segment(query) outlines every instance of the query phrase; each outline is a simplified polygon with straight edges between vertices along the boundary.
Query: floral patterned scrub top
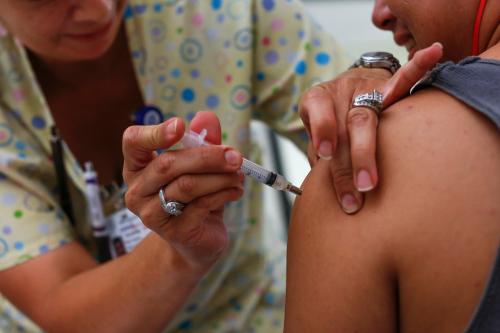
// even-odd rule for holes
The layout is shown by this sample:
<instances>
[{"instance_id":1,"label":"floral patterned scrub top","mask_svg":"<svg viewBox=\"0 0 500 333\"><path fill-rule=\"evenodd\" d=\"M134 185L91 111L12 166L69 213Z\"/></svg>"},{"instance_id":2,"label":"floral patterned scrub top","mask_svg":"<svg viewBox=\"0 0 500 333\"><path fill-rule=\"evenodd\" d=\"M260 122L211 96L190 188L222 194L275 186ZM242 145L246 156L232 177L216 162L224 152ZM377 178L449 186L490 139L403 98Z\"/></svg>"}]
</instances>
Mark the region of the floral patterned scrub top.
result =
<instances>
[{"instance_id":1,"label":"floral patterned scrub top","mask_svg":"<svg viewBox=\"0 0 500 333\"><path fill-rule=\"evenodd\" d=\"M260 119L305 149L307 138L299 117L297 104L300 93L314 84L331 78L347 67L349 62L332 39L306 15L302 4L296 0L131 0L124 16L131 54L144 101L159 107L167 117L175 115L190 120L198 110L213 110L219 115L223 132L223 143L234 146L251 159L259 159L250 141L249 123L251 119ZM55 173L51 157L49 130L54 122L31 68L25 49L4 29L0 34L0 270L12 267L76 239L75 232L58 204ZM225 219L230 235L230 246L215 266L203 280L165 331L172 332L281 332L283 323L285 248L283 241L271 234L273 221L263 219L261 215L261 185L247 179L244 199L226 206ZM77 217L77 233L90 241L85 202L82 195L84 184L81 167L65 145L65 160L70 179L73 203ZM4 332L40 331L34 324L0 295L0 330Z\"/></svg>"}]
</instances>

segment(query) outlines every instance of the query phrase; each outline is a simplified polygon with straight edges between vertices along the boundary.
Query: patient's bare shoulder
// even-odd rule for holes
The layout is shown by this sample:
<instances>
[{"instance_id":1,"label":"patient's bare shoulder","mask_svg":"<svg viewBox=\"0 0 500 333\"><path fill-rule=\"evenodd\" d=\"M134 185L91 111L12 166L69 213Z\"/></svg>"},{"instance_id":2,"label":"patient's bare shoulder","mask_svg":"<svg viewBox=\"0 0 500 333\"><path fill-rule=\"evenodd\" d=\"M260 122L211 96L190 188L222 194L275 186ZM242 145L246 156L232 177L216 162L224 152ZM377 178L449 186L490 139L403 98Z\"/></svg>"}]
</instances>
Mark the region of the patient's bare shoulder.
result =
<instances>
[{"instance_id":1,"label":"patient's bare shoulder","mask_svg":"<svg viewBox=\"0 0 500 333\"><path fill-rule=\"evenodd\" d=\"M314 332L348 331L371 332L397 330L397 324L402 332L456 332L465 328L479 300L500 240L500 208L497 201L500 196L500 142L497 129L483 117L448 95L435 90L427 90L398 103L384 113L380 123L378 160L381 177L380 189L367 196L365 207L356 216L347 216L338 209L326 162L314 168L304 185L304 194L295 205L289 239L286 328L292 333L296 327L318 329Z\"/></svg>"}]
</instances>

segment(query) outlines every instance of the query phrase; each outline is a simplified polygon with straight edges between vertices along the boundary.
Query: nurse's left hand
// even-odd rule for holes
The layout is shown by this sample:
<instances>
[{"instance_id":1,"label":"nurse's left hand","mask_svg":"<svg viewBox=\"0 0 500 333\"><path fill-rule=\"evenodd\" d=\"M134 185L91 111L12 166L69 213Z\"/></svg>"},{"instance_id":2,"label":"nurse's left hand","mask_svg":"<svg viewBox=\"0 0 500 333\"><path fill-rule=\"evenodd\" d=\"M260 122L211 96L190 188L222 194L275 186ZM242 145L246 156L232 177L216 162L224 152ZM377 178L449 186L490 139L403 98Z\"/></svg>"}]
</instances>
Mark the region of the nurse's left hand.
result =
<instances>
[{"instance_id":1,"label":"nurse's left hand","mask_svg":"<svg viewBox=\"0 0 500 333\"><path fill-rule=\"evenodd\" d=\"M338 200L345 212L349 214L355 213L361 209L363 202L363 197L362 193L370 191L376 187L378 182L378 175L375 157L377 129L379 119L373 110L361 107L351 108L351 104L355 96L376 90L382 93L384 97L383 108L386 108L406 96L413 85L429 70L437 63L442 56L442 46L437 43L416 53L413 58L392 77L390 72L384 69L377 69L357 68L349 70L333 80L317 85L304 94L300 104L300 114L311 139L308 151L309 162L314 165L319 158L331 161L331 173Z\"/></svg>"}]
</instances>

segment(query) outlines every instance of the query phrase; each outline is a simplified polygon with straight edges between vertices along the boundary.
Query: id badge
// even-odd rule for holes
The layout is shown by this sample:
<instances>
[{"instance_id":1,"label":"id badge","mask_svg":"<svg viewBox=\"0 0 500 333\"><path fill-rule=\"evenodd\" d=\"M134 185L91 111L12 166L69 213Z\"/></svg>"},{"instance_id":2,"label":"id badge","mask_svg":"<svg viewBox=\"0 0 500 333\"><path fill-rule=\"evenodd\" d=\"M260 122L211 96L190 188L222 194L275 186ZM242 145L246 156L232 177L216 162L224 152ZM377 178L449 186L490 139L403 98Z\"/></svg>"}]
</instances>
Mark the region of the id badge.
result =
<instances>
[{"instance_id":1,"label":"id badge","mask_svg":"<svg viewBox=\"0 0 500 333\"><path fill-rule=\"evenodd\" d=\"M108 219L110 250L112 257L115 258L124 254L131 252L139 242L147 236L152 231L146 227L136 215L126 208L124 208L110 215Z\"/></svg>"}]
</instances>

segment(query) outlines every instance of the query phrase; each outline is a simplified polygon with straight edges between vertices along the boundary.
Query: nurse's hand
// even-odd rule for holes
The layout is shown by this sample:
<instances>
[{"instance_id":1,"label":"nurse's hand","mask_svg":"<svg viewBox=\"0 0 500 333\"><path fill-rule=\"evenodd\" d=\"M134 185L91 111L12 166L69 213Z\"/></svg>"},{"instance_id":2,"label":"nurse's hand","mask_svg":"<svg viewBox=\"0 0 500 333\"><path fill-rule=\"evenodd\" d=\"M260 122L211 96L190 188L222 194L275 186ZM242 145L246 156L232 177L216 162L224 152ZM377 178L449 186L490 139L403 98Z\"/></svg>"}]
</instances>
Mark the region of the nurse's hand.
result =
<instances>
[{"instance_id":1,"label":"nurse's hand","mask_svg":"<svg viewBox=\"0 0 500 333\"><path fill-rule=\"evenodd\" d=\"M355 68L347 71L335 79L316 86L304 94L300 104L300 111L301 117L311 138L308 153L309 162L314 165L319 158L331 160L331 174L336 191L338 200L345 212L350 214L355 213L361 209L363 202L363 197L362 193L370 191L376 187L378 182L378 176L375 155L378 118L374 111L367 108L351 108L351 104L355 96L376 90L384 94L383 109L403 98L408 94L410 89L421 77L437 63L442 56L442 45L435 44L425 49L420 51L392 77L389 71L382 69Z\"/></svg>"},{"instance_id":2,"label":"nurse's hand","mask_svg":"<svg viewBox=\"0 0 500 333\"><path fill-rule=\"evenodd\" d=\"M168 149L181 139L185 130L184 122L179 118L172 118L159 125L151 126L132 126L125 131L123 138L124 165L123 176L128 188L125 197L126 206L140 218L145 225L166 240L183 260L196 272L205 273L219 257L228 243L226 228L223 222L224 203L239 199L243 193L242 176L239 172L242 161L241 153L231 148L219 145L221 141L221 131L219 121L213 113L199 112L191 123L191 129L199 133L204 127L208 132L206 140L216 145L165 152L159 155L155 152L159 149ZM159 191L163 187L166 200L174 200L185 204L181 216L172 216L165 212L160 204Z\"/></svg>"}]
</instances>

